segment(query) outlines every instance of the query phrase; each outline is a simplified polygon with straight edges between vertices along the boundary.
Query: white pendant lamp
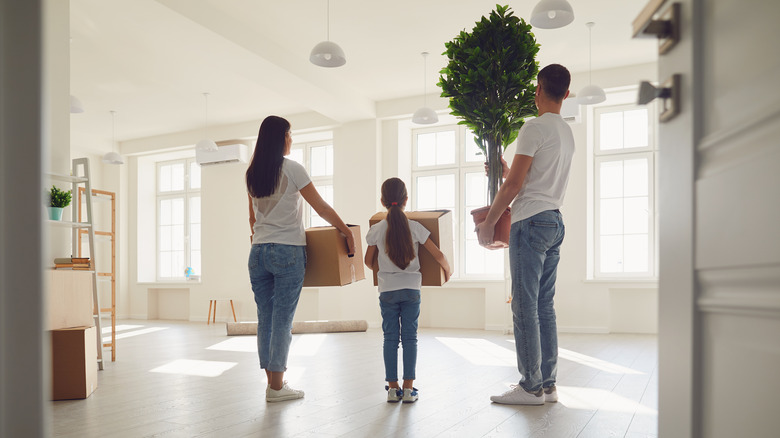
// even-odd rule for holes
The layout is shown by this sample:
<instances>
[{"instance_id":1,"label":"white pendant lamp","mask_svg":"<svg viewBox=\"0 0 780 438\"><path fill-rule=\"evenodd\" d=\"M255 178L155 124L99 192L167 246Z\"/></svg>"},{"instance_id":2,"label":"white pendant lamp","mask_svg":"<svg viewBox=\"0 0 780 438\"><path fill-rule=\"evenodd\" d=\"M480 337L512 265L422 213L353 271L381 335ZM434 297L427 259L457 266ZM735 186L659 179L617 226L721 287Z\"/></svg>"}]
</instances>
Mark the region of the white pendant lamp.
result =
<instances>
[{"instance_id":1,"label":"white pendant lamp","mask_svg":"<svg viewBox=\"0 0 780 438\"><path fill-rule=\"evenodd\" d=\"M102 159L103 163L110 164L119 165L124 164L123 157L118 153L112 150L112 151L105 154ZM110 111L112 118L112 149L114 149L116 144L115 137L115 115L116 111Z\"/></svg>"},{"instance_id":2,"label":"white pendant lamp","mask_svg":"<svg viewBox=\"0 0 780 438\"><path fill-rule=\"evenodd\" d=\"M327 1L327 39L317 44L312 50L310 54L310 62L318 66L331 68L341 66L345 64L346 60L344 52L339 45L329 40L329 0Z\"/></svg>"},{"instance_id":3,"label":"white pendant lamp","mask_svg":"<svg viewBox=\"0 0 780 438\"><path fill-rule=\"evenodd\" d=\"M573 10L570 4L565 0L541 0L534 8L531 15L530 22L532 26L542 29L553 29L563 27L573 22L574 18Z\"/></svg>"},{"instance_id":4,"label":"white pendant lamp","mask_svg":"<svg viewBox=\"0 0 780 438\"><path fill-rule=\"evenodd\" d=\"M81 102L76 96L72 95L70 95L70 113L82 113L84 112L84 108Z\"/></svg>"},{"instance_id":5,"label":"white pendant lamp","mask_svg":"<svg viewBox=\"0 0 780 438\"><path fill-rule=\"evenodd\" d=\"M578 102L582 105L588 105L600 103L606 101L606 96L604 90L599 86L592 84L592 43L591 39L592 33L592 29L595 24L594 22L589 22L585 24L589 30L589 85L585 86L578 92L577 97Z\"/></svg>"},{"instance_id":6,"label":"white pendant lamp","mask_svg":"<svg viewBox=\"0 0 780 438\"><path fill-rule=\"evenodd\" d=\"M421 54L424 60L424 74L423 78L424 90L424 106L413 113L412 122L416 124L432 124L438 122L438 116L433 109L427 107L427 88L426 84L427 68L427 60L428 52L422 52Z\"/></svg>"},{"instance_id":7,"label":"white pendant lamp","mask_svg":"<svg viewBox=\"0 0 780 438\"><path fill-rule=\"evenodd\" d=\"M196 143L196 150L213 152L218 150L218 147L214 141L208 139L208 99L209 93L203 93L205 100L205 117L204 138Z\"/></svg>"}]
</instances>

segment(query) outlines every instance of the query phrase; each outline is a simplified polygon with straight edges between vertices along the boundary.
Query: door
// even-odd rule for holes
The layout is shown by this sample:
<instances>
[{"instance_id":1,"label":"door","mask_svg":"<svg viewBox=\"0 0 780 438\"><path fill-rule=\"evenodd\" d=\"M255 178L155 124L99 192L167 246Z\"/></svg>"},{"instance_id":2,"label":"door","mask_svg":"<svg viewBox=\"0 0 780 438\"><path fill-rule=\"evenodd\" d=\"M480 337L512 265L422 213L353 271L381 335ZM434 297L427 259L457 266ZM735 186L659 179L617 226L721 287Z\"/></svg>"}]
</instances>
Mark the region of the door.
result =
<instances>
[{"instance_id":1,"label":"door","mask_svg":"<svg viewBox=\"0 0 780 438\"><path fill-rule=\"evenodd\" d=\"M780 40L780 2L761 0L681 0L681 41L666 54L659 56L659 79L663 80L676 73L682 74L681 114L659 125L659 225L660 229L659 332L659 437L752 437L777 436L780 426L776 397L780 392L780 340L780 135L780 61L777 45Z\"/></svg>"}]
</instances>

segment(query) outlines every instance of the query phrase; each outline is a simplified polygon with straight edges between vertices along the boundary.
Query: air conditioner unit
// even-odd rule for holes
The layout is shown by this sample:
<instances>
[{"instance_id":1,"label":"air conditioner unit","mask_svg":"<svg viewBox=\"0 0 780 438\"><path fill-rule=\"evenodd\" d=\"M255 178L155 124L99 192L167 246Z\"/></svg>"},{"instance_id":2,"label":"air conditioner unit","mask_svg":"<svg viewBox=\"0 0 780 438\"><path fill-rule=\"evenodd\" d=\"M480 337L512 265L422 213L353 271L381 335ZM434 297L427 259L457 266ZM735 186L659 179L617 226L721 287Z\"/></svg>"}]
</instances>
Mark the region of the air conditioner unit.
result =
<instances>
[{"instance_id":1,"label":"air conditioner unit","mask_svg":"<svg viewBox=\"0 0 780 438\"><path fill-rule=\"evenodd\" d=\"M563 100L560 113L562 117L566 122L573 123L581 123L580 106L578 103L576 97L569 96L571 97Z\"/></svg>"},{"instance_id":2,"label":"air conditioner unit","mask_svg":"<svg viewBox=\"0 0 780 438\"><path fill-rule=\"evenodd\" d=\"M246 144L231 144L218 147L217 151L210 151L196 150L196 161L200 166L210 165L232 163L248 163L248 153Z\"/></svg>"}]
</instances>

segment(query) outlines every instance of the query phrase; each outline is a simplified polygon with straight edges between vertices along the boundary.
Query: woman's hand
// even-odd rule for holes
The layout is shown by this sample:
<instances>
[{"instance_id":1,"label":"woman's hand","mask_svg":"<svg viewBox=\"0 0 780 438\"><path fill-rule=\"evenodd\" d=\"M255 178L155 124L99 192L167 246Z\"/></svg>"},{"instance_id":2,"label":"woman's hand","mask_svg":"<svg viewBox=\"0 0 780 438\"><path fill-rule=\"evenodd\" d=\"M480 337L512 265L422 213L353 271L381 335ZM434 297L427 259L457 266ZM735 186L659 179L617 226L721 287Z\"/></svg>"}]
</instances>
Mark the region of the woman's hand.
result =
<instances>
[{"instance_id":1,"label":"woman's hand","mask_svg":"<svg viewBox=\"0 0 780 438\"><path fill-rule=\"evenodd\" d=\"M353 234L351 232L345 235L347 247L348 256L353 257L355 253L355 243Z\"/></svg>"}]
</instances>

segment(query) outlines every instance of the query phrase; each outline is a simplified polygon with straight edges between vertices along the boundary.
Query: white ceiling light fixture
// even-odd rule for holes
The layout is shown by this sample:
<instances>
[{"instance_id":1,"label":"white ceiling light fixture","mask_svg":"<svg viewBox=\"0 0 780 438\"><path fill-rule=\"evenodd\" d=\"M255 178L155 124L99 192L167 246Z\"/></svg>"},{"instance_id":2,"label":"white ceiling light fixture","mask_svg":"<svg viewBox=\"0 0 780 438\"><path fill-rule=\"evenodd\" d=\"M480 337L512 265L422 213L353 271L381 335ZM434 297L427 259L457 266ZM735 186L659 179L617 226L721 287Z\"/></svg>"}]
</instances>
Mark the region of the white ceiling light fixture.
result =
<instances>
[{"instance_id":1,"label":"white ceiling light fixture","mask_svg":"<svg viewBox=\"0 0 780 438\"><path fill-rule=\"evenodd\" d=\"M116 142L115 139L115 115L116 111L110 111L112 119L112 146L112 151L105 154L102 159L103 163L110 164L119 165L124 164L123 157L118 153L113 150L115 147Z\"/></svg>"},{"instance_id":2,"label":"white ceiling light fixture","mask_svg":"<svg viewBox=\"0 0 780 438\"><path fill-rule=\"evenodd\" d=\"M79 99L75 96L74 95L70 95L70 113L83 113L84 109L83 105Z\"/></svg>"},{"instance_id":3,"label":"white ceiling light fixture","mask_svg":"<svg viewBox=\"0 0 780 438\"><path fill-rule=\"evenodd\" d=\"M574 13L570 4L565 0L541 0L534 8L531 15L530 22L532 26L542 29L554 29L563 27L573 22L574 18Z\"/></svg>"},{"instance_id":4,"label":"white ceiling light fixture","mask_svg":"<svg viewBox=\"0 0 780 438\"><path fill-rule=\"evenodd\" d=\"M581 89L578 93L577 101L582 105L590 105L604 102L606 99L605 91L599 86L592 84L592 29L595 24L594 22L587 22L586 25L589 30L589 84Z\"/></svg>"},{"instance_id":5,"label":"white ceiling light fixture","mask_svg":"<svg viewBox=\"0 0 780 438\"><path fill-rule=\"evenodd\" d=\"M346 60L344 52L339 45L329 40L329 0L327 1L327 23L326 40L319 43L313 48L310 54L310 62L318 66L331 68L343 66L346 62Z\"/></svg>"},{"instance_id":6,"label":"white ceiling light fixture","mask_svg":"<svg viewBox=\"0 0 780 438\"><path fill-rule=\"evenodd\" d=\"M208 138L208 99L209 93L203 93L205 100L205 117L204 138L196 143L196 150L207 151L213 152L218 150L218 147L216 143Z\"/></svg>"},{"instance_id":7,"label":"white ceiling light fixture","mask_svg":"<svg viewBox=\"0 0 780 438\"><path fill-rule=\"evenodd\" d=\"M413 113L412 122L416 124L432 124L438 122L438 117L434 110L428 107L427 106L427 87L426 83L427 71L427 60L428 52L422 52L421 54L424 60L424 74L423 78L424 90L424 106Z\"/></svg>"}]
</instances>

